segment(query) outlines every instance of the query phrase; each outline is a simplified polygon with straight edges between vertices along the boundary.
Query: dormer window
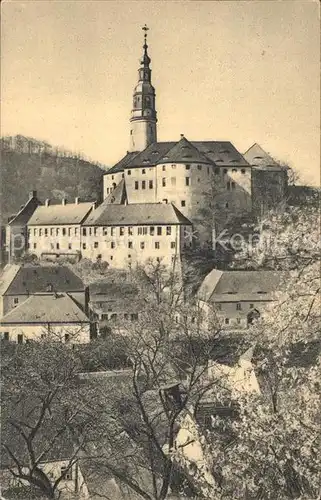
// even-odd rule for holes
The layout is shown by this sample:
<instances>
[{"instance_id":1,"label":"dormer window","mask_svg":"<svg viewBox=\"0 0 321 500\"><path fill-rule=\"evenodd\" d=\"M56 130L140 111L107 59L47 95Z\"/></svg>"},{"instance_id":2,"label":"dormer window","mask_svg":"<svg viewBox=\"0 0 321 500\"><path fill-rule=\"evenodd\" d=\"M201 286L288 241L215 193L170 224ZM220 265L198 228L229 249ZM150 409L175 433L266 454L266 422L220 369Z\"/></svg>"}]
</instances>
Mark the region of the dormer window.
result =
<instances>
[{"instance_id":1,"label":"dormer window","mask_svg":"<svg viewBox=\"0 0 321 500\"><path fill-rule=\"evenodd\" d=\"M146 172L146 170L144 169L142 169L142 174L145 174Z\"/></svg>"}]
</instances>

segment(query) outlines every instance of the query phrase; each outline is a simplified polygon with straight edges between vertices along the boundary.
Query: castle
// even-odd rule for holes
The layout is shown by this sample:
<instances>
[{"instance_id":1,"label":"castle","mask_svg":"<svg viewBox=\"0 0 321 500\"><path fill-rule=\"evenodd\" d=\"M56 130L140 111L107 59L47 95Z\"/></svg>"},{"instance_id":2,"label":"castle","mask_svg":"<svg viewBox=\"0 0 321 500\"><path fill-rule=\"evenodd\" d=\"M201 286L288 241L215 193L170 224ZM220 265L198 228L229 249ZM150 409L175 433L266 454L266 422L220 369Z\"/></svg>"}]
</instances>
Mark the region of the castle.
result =
<instances>
[{"instance_id":1,"label":"castle","mask_svg":"<svg viewBox=\"0 0 321 500\"><path fill-rule=\"evenodd\" d=\"M194 246L212 248L212 234L218 218L223 221L231 214L239 215L268 208L285 199L287 184L287 172L255 143L243 156L229 141L190 141L183 135L175 142L157 142L157 125L156 94L152 83L147 41L147 27L143 26L144 36L143 53L138 71L138 82L134 89L130 125L130 144L125 156L103 175L103 203L97 207L91 203L77 202L70 204L63 200L61 205L51 205L48 199L44 205L37 207L28 219L26 249L39 257L54 258L63 255L105 260L112 267L120 268L154 259L167 265L179 262L184 251ZM15 223L14 218L9 224L11 231Z\"/></svg>"}]
</instances>

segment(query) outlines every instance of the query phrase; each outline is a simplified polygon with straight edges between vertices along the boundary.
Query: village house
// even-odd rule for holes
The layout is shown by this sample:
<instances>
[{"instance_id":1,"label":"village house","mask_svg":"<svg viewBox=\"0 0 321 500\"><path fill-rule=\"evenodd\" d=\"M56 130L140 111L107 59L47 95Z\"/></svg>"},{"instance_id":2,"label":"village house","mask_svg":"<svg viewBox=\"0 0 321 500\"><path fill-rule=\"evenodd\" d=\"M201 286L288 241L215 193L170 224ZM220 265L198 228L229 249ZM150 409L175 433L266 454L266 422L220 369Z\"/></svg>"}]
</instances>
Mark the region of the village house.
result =
<instances>
[{"instance_id":1,"label":"village house","mask_svg":"<svg viewBox=\"0 0 321 500\"><path fill-rule=\"evenodd\" d=\"M20 305L31 296L37 294L68 293L82 310L86 311L88 300L88 291L79 277L73 273L71 269L66 266L49 265L43 266L25 264L27 265L7 265L4 269L0 277L0 319L14 308Z\"/></svg>"},{"instance_id":2,"label":"village house","mask_svg":"<svg viewBox=\"0 0 321 500\"><path fill-rule=\"evenodd\" d=\"M270 303L276 300L275 293L282 290L282 282L285 278L284 274L276 271L221 271L214 268L205 278L198 291L196 297L199 304L207 316L214 315L220 322L222 328L235 330L244 329L256 319L259 318Z\"/></svg>"},{"instance_id":3,"label":"village house","mask_svg":"<svg viewBox=\"0 0 321 500\"><path fill-rule=\"evenodd\" d=\"M36 294L32 295L18 306L14 308L1 318L0 323L0 333L3 340L14 342L21 344L28 341L45 339L72 344L84 344L90 342L91 334L91 326L89 318L71 297L65 293L47 293L45 294Z\"/></svg>"},{"instance_id":4,"label":"village house","mask_svg":"<svg viewBox=\"0 0 321 500\"><path fill-rule=\"evenodd\" d=\"M50 201L46 200L45 205L38 207L28 222L28 247L29 253L34 254L39 258L52 260L61 257L79 259L81 252L81 225L93 208L94 202L80 202L78 197L74 203L69 203L64 199L60 205L50 205Z\"/></svg>"}]
</instances>

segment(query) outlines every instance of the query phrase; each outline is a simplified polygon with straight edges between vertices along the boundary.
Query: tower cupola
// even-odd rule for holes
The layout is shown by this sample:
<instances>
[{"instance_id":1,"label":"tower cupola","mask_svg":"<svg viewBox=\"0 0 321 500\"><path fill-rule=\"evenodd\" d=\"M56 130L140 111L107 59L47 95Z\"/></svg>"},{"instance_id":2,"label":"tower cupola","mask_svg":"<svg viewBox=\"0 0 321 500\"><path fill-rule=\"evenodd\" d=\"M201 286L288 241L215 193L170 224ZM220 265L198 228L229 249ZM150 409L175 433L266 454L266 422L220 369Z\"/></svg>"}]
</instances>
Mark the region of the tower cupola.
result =
<instances>
[{"instance_id":1,"label":"tower cupola","mask_svg":"<svg viewBox=\"0 0 321 500\"><path fill-rule=\"evenodd\" d=\"M138 82L134 90L133 99L133 104L130 121L131 126L130 131L130 151L142 151L152 143L157 141L157 116L155 102L155 90L151 83L151 71L150 66L151 60L148 54L147 35L148 28L145 24L143 28L144 34L143 54L140 60L140 67L138 71Z\"/></svg>"}]
</instances>

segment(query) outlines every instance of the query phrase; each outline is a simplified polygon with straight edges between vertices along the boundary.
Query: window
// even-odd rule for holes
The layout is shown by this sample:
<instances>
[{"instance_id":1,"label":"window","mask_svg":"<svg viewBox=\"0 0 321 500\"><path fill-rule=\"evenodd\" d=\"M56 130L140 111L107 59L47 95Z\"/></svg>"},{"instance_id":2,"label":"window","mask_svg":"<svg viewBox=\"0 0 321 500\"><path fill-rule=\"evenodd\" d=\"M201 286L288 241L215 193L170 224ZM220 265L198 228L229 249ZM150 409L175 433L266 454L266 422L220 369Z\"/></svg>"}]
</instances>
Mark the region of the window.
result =
<instances>
[{"instance_id":1,"label":"window","mask_svg":"<svg viewBox=\"0 0 321 500\"><path fill-rule=\"evenodd\" d=\"M37 244L35 243L34 242L33 248L36 249L37 248Z\"/></svg>"},{"instance_id":2,"label":"window","mask_svg":"<svg viewBox=\"0 0 321 500\"><path fill-rule=\"evenodd\" d=\"M71 232L72 228L68 228L68 236L70 237L71 236Z\"/></svg>"},{"instance_id":3,"label":"window","mask_svg":"<svg viewBox=\"0 0 321 500\"><path fill-rule=\"evenodd\" d=\"M19 344L23 344L23 334L18 334L17 337L17 343Z\"/></svg>"},{"instance_id":4,"label":"window","mask_svg":"<svg viewBox=\"0 0 321 500\"><path fill-rule=\"evenodd\" d=\"M160 263L160 258L158 256L156 259L157 263Z\"/></svg>"},{"instance_id":5,"label":"window","mask_svg":"<svg viewBox=\"0 0 321 500\"><path fill-rule=\"evenodd\" d=\"M80 228L75 228L75 236L78 235L78 229Z\"/></svg>"},{"instance_id":6,"label":"window","mask_svg":"<svg viewBox=\"0 0 321 500\"><path fill-rule=\"evenodd\" d=\"M217 310L222 310L222 304L221 303L217 303L216 306Z\"/></svg>"},{"instance_id":7,"label":"window","mask_svg":"<svg viewBox=\"0 0 321 500\"><path fill-rule=\"evenodd\" d=\"M92 228L90 228L88 229L89 233L89 236L93 235L92 234Z\"/></svg>"},{"instance_id":8,"label":"window","mask_svg":"<svg viewBox=\"0 0 321 500\"><path fill-rule=\"evenodd\" d=\"M202 170L202 166L200 165L199 164L197 168L199 169L197 170Z\"/></svg>"},{"instance_id":9,"label":"window","mask_svg":"<svg viewBox=\"0 0 321 500\"><path fill-rule=\"evenodd\" d=\"M150 228L150 236L154 236L155 232L155 228L156 227L152 226Z\"/></svg>"},{"instance_id":10,"label":"window","mask_svg":"<svg viewBox=\"0 0 321 500\"><path fill-rule=\"evenodd\" d=\"M3 338L5 341L9 341L10 335L9 337L9 332L4 332L3 337Z\"/></svg>"},{"instance_id":11,"label":"window","mask_svg":"<svg viewBox=\"0 0 321 500\"><path fill-rule=\"evenodd\" d=\"M243 174L247 173L246 172L246 171L243 167L241 170L242 175Z\"/></svg>"},{"instance_id":12,"label":"window","mask_svg":"<svg viewBox=\"0 0 321 500\"><path fill-rule=\"evenodd\" d=\"M114 175L113 176L112 174L111 179L114 180Z\"/></svg>"},{"instance_id":13,"label":"window","mask_svg":"<svg viewBox=\"0 0 321 500\"><path fill-rule=\"evenodd\" d=\"M147 235L148 233L148 227L143 227L143 235Z\"/></svg>"},{"instance_id":14,"label":"window","mask_svg":"<svg viewBox=\"0 0 321 500\"><path fill-rule=\"evenodd\" d=\"M111 236L115 236L115 227L111 227Z\"/></svg>"},{"instance_id":15,"label":"window","mask_svg":"<svg viewBox=\"0 0 321 500\"><path fill-rule=\"evenodd\" d=\"M144 169L142 169L142 174L145 174L146 172L146 170Z\"/></svg>"},{"instance_id":16,"label":"window","mask_svg":"<svg viewBox=\"0 0 321 500\"><path fill-rule=\"evenodd\" d=\"M19 303L19 298L17 297L14 298L14 303L15 305Z\"/></svg>"},{"instance_id":17,"label":"window","mask_svg":"<svg viewBox=\"0 0 321 500\"><path fill-rule=\"evenodd\" d=\"M55 247L54 248L54 243L51 242L50 244L50 248L53 250Z\"/></svg>"},{"instance_id":18,"label":"window","mask_svg":"<svg viewBox=\"0 0 321 500\"><path fill-rule=\"evenodd\" d=\"M72 244L70 243L68 243L68 249L71 250L72 248Z\"/></svg>"},{"instance_id":19,"label":"window","mask_svg":"<svg viewBox=\"0 0 321 500\"><path fill-rule=\"evenodd\" d=\"M236 186L235 182L232 182L231 185L232 185L232 189L235 190Z\"/></svg>"},{"instance_id":20,"label":"window","mask_svg":"<svg viewBox=\"0 0 321 500\"><path fill-rule=\"evenodd\" d=\"M220 171L220 169L219 168L215 168L214 171L215 175L219 175Z\"/></svg>"},{"instance_id":21,"label":"window","mask_svg":"<svg viewBox=\"0 0 321 500\"><path fill-rule=\"evenodd\" d=\"M138 235L142 235L143 233L143 228L142 227L138 227L137 232Z\"/></svg>"},{"instance_id":22,"label":"window","mask_svg":"<svg viewBox=\"0 0 321 500\"><path fill-rule=\"evenodd\" d=\"M149 180L149 189L153 189L153 180Z\"/></svg>"},{"instance_id":23,"label":"window","mask_svg":"<svg viewBox=\"0 0 321 500\"><path fill-rule=\"evenodd\" d=\"M229 318L225 318L225 324L229 324Z\"/></svg>"},{"instance_id":24,"label":"window","mask_svg":"<svg viewBox=\"0 0 321 500\"><path fill-rule=\"evenodd\" d=\"M46 238L48 235L48 230L47 227L44 231L44 234Z\"/></svg>"},{"instance_id":25,"label":"window","mask_svg":"<svg viewBox=\"0 0 321 500\"><path fill-rule=\"evenodd\" d=\"M164 164L162 167L162 171L165 171L166 170L166 166Z\"/></svg>"},{"instance_id":26,"label":"window","mask_svg":"<svg viewBox=\"0 0 321 500\"><path fill-rule=\"evenodd\" d=\"M225 174L227 173L227 169L225 167L223 170L224 175Z\"/></svg>"},{"instance_id":27,"label":"window","mask_svg":"<svg viewBox=\"0 0 321 500\"><path fill-rule=\"evenodd\" d=\"M66 343L69 342L70 338L70 334L66 333L64 336L64 338Z\"/></svg>"},{"instance_id":28,"label":"window","mask_svg":"<svg viewBox=\"0 0 321 500\"><path fill-rule=\"evenodd\" d=\"M237 303L236 306L236 310L242 310L242 308L241 303Z\"/></svg>"},{"instance_id":29,"label":"window","mask_svg":"<svg viewBox=\"0 0 321 500\"><path fill-rule=\"evenodd\" d=\"M86 236L87 233L86 228L83 228L83 236Z\"/></svg>"},{"instance_id":30,"label":"window","mask_svg":"<svg viewBox=\"0 0 321 500\"><path fill-rule=\"evenodd\" d=\"M123 236L125 231L125 228L124 227L120 227L120 236Z\"/></svg>"},{"instance_id":31,"label":"window","mask_svg":"<svg viewBox=\"0 0 321 500\"><path fill-rule=\"evenodd\" d=\"M132 313L131 316L131 321L137 321L138 319L138 314L136 313Z\"/></svg>"},{"instance_id":32,"label":"window","mask_svg":"<svg viewBox=\"0 0 321 500\"><path fill-rule=\"evenodd\" d=\"M185 200L182 200L181 202L181 206L184 207L186 206L186 204Z\"/></svg>"},{"instance_id":33,"label":"window","mask_svg":"<svg viewBox=\"0 0 321 500\"><path fill-rule=\"evenodd\" d=\"M98 246L99 246L97 241L95 242L94 243L94 248L98 248Z\"/></svg>"},{"instance_id":34,"label":"window","mask_svg":"<svg viewBox=\"0 0 321 500\"><path fill-rule=\"evenodd\" d=\"M52 228L50 228L50 236L53 236L54 232L54 229Z\"/></svg>"},{"instance_id":35,"label":"window","mask_svg":"<svg viewBox=\"0 0 321 500\"><path fill-rule=\"evenodd\" d=\"M133 228L132 227L128 227L128 235L132 235L133 233Z\"/></svg>"},{"instance_id":36,"label":"window","mask_svg":"<svg viewBox=\"0 0 321 500\"><path fill-rule=\"evenodd\" d=\"M62 231L62 235L65 236L66 234L66 228L63 228Z\"/></svg>"},{"instance_id":37,"label":"window","mask_svg":"<svg viewBox=\"0 0 321 500\"><path fill-rule=\"evenodd\" d=\"M135 181L135 190L138 190L139 188L139 182L137 181Z\"/></svg>"},{"instance_id":38,"label":"window","mask_svg":"<svg viewBox=\"0 0 321 500\"><path fill-rule=\"evenodd\" d=\"M176 164L173 164L171 165L172 169L176 169Z\"/></svg>"},{"instance_id":39,"label":"window","mask_svg":"<svg viewBox=\"0 0 321 500\"><path fill-rule=\"evenodd\" d=\"M171 228L172 230L171 226L167 226L166 229L166 235L171 235Z\"/></svg>"},{"instance_id":40,"label":"window","mask_svg":"<svg viewBox=\"0 0 321 500\"><path fill-rule=\"evenodd\" d=\"M42 236L42 230L40 227L39 232L39 236Z\"/></svg>"},{"instance_id":41,"label":"window","mask_svg":"<svg viewBox=\"0 0 321 500\"><path fill-rule=\"evenodd\" d=\"M131 170L128 170L127 174L128 172L128 175L131 175Z\"/></svg>"},{"instance_id":42,"label":"window","mask_svg":"<svg viewBox=\"0 0 321 500\"><path fill-rule=\"evenodd\" d=\"M142 181L142 188L143 190L146 189L146 181L144 181L146 180Z\"/></svg>"},{"instance_id":43,"label":"window","mask_svg":"<svg viewBox=\"0 0 321 500\"><path fill-rule=\"evenodd\" d=\"M114 249L115 247L115 242L111 242L111 248Z\"/></svg>"},{"instance_id":44,"label":"window","mask_svg":"<svg viewBox=\"0 0 321 500\"><path fill-rule=\"evenodd\" d=\"M233 173L236 173L237 171L236 167L235 169L234 167L232 170Z\"/></svg>"},{"instance_id":45,"label":"window","mask_svg":"<svg viewBox=\"0 0 321 500\"><path fill-rule=\"evenodd\" d=\"M250 305L250 309L254 308L254 304L251 303Z\"/></svg>"},{"instance_id":46,"label":"window","mask_svg":"<svg viewBox=\"0 0 321 500\"><path fill-rule=\"evenodd\" d=\"M186 177L185 180L186 187L187 186L191 185L190 184L190 177Z\"/></svg>"},{"instance_id":47,"label":"window","mask_svg":"<svg viewBox=\"0 0 321 500\"><path fill-rule=\"evenodd\" d=\"M174 186L176 185L176 177L171 177L171 185Z\"/></svg>"},{"instance_id":48,"label":"window","mask_svg":"<svg viewBox=\"0 0 321 500\"><path fill-rule=\"evenodd\" d=\"M162 178L162 186L165 187L166 187L166 178Z\"/></svg>"},{"instance_id":49,"label":"window","mask_svg":"<svg viewBox=\"0 0 321 500\"><path fill-rule=\"evenodd\" d=\"M190 170L190 165L185 165L186 170Z\"/></svg>"},{"instance_id":50,"label":"window","mask_svg":"<svg viewBox=\"0 0 321 500\"><path fill-rule=\"evenodd\" d=\"M229 204L228 201L225 205L225 208L229 208Z\"/></svg>"},{"instance_id":51,"label":"window","mask_svg":"<svg viewBox=\"0 0 321 500\"><path fill-rule=\"evenodd\" d=\"M127 320L128 320L128 314L126 313L124 313L124 319Z\"/></svg>"},{"instance_id":52,"label":"window","mask_svg":"<svg viewBox=\"0 0 321 500\"><path fill-rule=\"evenodd\" d=\"M107 227L103 227L103 234L105 237L108 233L108 228Z\"/></svg>"},{"instance_id":53,"label":"window","mask_svg":"<svg viewBox=\"0 0 321 500\"><path fill-rule=\"evenodd\" d=\"M159 242L155 242L155 249L159 249L158 250L160 249L160 243Z\"/></svg>"},{"instance_id":54,"label":"window","mask_svg":"<svg viewBox=\"0 0 321 500\"><path fill-rule=\"evenodd\" d=\"M37 229L35 227L34 232L34 236L38 235L37 234Z\"/></svg>"},{"instance_id":55,"label":"window","mask_svg":"<svg viewBox=\"0 0 321 500\"><path fill-rule=\"evenodd\" d=\"M128 248L132 249L133 247L133 243L134 242L130 241L128 243Z\"/></svg>"},{"instance_id":56,"label":"window","mask_svg":"<svg viewBox=\"0 0 321 500\"><path fill-rule=\"evenodd\" d=\"M176 247L176 242L171 242L171 249L175 249Z\"/></svg>"},{"instance_id":57,"label":"window","mask_svg":"<svg viewBox=\"0 0 321 500\"><path fill-rule=\"evenodd\" d=\"M83 243L82 246L82 247L85 251L86 247L86 243Z\"/></svg>"},{"instance_id":58,"label":"window","mask_svg":"<svg viewBox=\"0 0 321 500\"><path fill-rule=\"evenodd\" d=\"M110 260L113 260L113 256L110 256Z\"/></svg>"},{"instance_id":59,"label":"window","mask_svg":"<svg viewBox=\"0 0 321 500\"><path fill-rule=\"evenodd\" d=\"M143 249L145 248L145 242L141 242L140 244L140 248Z\"/></svg>"},{"instance_id":60,"label":"window","mask_svg":"<svg viewBox=\"0 0 321 500\"><path fill-rule=\"evenodd\" d=\"M162 227L158 226L160 227L157 227L157 235L160 236L162 235Z\"/></svg>"},{"instance_id":61,"label":"window","mask_svg":"<svg viewBox=\"0 0 321 500\"><path fill-rule=\"evenodd\" d=\"M230 190L231 186L231 183L229 182L227 182L227 190Z\"/></svg>"}]
</instances>

